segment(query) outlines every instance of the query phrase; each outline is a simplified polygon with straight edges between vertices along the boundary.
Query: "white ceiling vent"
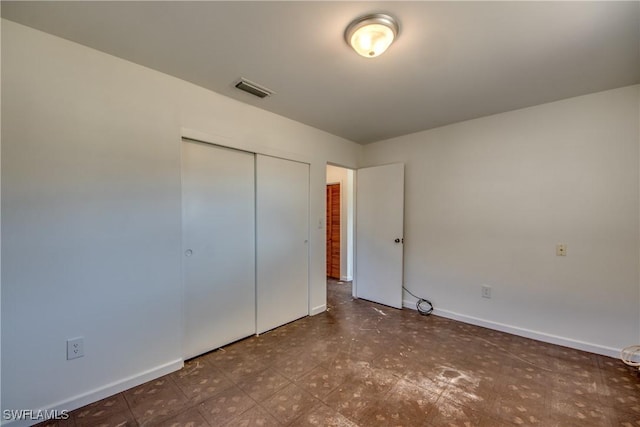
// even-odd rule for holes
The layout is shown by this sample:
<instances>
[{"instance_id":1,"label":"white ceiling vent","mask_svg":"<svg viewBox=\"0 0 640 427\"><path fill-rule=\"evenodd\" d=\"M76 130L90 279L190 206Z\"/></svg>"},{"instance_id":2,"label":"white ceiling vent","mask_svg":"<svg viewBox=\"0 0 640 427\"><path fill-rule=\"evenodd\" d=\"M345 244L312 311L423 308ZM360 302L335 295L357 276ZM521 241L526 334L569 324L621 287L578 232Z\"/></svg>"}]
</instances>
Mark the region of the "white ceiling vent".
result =
<instances>
[{"instance_id":1,"label":"white ceiling vent","mask_svg":"<svg viewBox=\"0 0 640 427\"><path fill-rule=\"evenodd\" d=\"M246 79L241 78L239 82L235 84L235 87L260 98L264 98L270 96L275 93L272 90L268 89Z\"/></svg>"}]
</instances>

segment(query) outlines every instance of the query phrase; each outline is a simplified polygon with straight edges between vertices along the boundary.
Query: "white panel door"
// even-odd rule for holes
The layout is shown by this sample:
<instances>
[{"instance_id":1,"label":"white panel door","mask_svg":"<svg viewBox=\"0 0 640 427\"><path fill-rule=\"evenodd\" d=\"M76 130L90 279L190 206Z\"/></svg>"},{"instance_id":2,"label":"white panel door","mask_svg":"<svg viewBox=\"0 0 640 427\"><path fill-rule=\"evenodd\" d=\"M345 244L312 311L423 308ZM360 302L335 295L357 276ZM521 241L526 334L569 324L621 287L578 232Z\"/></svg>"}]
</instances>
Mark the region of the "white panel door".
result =
<instances>
[{"instance_id":1,"label":"white panel door","mask_svg":"<svg viewBox=\"0 0 640 427\"><path fill-rule=\"evenodd\" d=\"M403 262L403 227L404 205L404 164L392 164L378 167L365 168L357 170L356 209L356 261L355 292L357 297L398 308L402 308Z\"/></svg>"},{"instance_id":2,"label":"white panel door","mask_svg":"<svg viewBox=\"0 0 640 427\"><path fill-rule=\"evenodd\" d=\"M308 253L309 219L309 165L302 163L266 156L256 155L256 181L257 261L257 332L261 333L308 315Z\"/></svg>"},{"instance_id":3,"label":"white panel door","mask_svg":"<svg viewBox=\"0 0 640 427\"><path fill-rule=\"evenodd\" d=\"M255 187L254 154L197 142L183 141L183 177L183 251L185 326L183 353L185 358L193 357L255 333Z\"/></svg>"}]
</instances>

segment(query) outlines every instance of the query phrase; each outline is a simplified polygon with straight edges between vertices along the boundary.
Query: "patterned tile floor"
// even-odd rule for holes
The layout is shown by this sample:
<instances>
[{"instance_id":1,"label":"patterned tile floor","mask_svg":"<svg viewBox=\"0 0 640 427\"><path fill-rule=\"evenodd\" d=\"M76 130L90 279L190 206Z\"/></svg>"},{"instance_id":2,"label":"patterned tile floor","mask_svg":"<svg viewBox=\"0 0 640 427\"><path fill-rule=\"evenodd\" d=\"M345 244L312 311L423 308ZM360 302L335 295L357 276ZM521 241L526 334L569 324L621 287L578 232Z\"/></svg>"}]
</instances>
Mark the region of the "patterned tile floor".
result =
<instances>
[{"instance_id":1,"label":"patterned tile floor","mask_svg":"<svg viewBox=\"0 0 640 427\"><path fill-rule=\"evenodd\" d=\"M640 374L617 360L523 338L433 316L424 317L411 310L398 310L351 298L351 284L329 281L328 286L328 312L299 320L260 336L249 338L191 360L179 371L74 411L71 418L57 426L286 426L529 426L640 426Z\"/></svg>"}]
</instances>

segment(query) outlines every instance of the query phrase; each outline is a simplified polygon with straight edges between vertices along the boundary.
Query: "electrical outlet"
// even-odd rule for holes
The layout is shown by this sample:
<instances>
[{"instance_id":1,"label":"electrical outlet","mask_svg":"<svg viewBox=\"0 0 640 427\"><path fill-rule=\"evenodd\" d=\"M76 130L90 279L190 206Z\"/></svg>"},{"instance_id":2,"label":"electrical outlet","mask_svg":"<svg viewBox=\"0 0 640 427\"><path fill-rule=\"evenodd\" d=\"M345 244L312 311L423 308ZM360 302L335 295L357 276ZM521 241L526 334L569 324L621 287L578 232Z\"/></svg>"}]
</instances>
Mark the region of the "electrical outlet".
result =
<instances>
[{"instance_id":1,"label":"electrical outlet","mask_svg":"<svg viewBox=\"0 0 640 427\"><path fill-rule=\"evenodd\" d=\"M484 298L491 298L491 287L488 286L483 284L481 292L481 296Z\"/></svg>"},{"instance_id":2,"label":"electrical outlet","mask_svg":"<svg viewBox=\"0 0 640 427\"><path fill-rule=\"evenodd\" d=\"M567 249L567 245L565 244L557 244L556 247L556 256L566 256Z\"/></svg>"},{"instance_id":3,"label":"electrical outlet","mask_svg":"<svg viewBox=\"0 0 640 427\"><path fill-rule=\"evenodd\" d=\"M84 337L78 337L76 338L67 340L67 360L75 359L84 356Z\"/></svg>"}]
</instances>

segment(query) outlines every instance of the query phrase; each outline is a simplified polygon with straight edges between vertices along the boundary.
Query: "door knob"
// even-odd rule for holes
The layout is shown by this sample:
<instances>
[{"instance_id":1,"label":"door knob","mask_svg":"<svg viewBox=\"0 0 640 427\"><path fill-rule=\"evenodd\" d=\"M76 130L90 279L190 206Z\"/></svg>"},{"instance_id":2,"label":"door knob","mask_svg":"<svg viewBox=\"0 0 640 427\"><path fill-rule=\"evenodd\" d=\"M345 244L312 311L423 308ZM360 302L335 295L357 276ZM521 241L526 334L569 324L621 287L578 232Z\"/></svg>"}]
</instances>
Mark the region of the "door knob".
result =
<instances>
[{"instance_id":1,"label":"door knob","mask_svg":"<svg viewBox=\"0 0 640 427\"><path fill-rule=\"evenodd\" d=\"M400 243L400 239L398 238L396 238L395 241L395 243Z\"/></svg>"}]
</instances>

